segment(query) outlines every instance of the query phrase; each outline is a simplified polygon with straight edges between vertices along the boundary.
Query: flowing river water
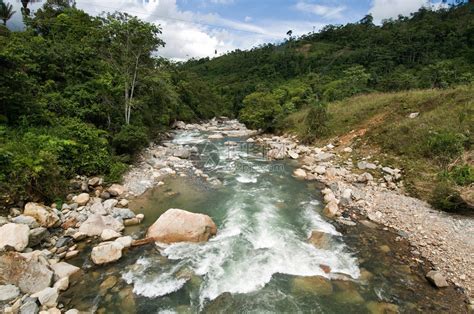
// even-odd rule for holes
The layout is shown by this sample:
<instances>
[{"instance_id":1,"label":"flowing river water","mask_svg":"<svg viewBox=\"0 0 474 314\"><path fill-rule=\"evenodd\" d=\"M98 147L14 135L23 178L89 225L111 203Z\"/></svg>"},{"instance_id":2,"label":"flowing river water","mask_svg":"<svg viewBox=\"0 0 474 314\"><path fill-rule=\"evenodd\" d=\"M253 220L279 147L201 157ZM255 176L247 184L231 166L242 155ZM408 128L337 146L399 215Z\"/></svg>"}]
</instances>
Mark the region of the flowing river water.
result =
<instances>
[{"instance_id":1,"label":"flowing river water","mask_svg":"<svg viewBox=\"0 0 474 314\"><path fill-rule=\"evenodd\" d=\"M93 267L85 254L71 262L86 269L84 276L61 297L64 303L83 311L142 313L251 312L256 313L268 312L363 313L429 312L461 310L462 297L453 289L437 290L431 287L422 276L420 267L410 258L408 244L395 240L396 235L377 227L358 224L354 226L336 225L323 217L318 184L294 179L291 175L295 165L290 161L270 162L265 159L260 147L244 143L234 146L224 145L225 141L242 139L226 139L210 142L204 132L179 131L174 139L174 143L198 147L202 155L194 161L205 173L220 180L222 185L214 186L193 175L166 179L165 185L150 190L132 202L131 206L135 211L144 213L146 218L142 225L126 229L127 234L143 235L147 227L169 208L178 208L210 215L218 227L217 235L204 244L181 243L164 246L150 245L129 250L119 262L108 266ZM319 231L319 242L314 245L307 241L313 231Z\"/></svg>"}]
</instances>

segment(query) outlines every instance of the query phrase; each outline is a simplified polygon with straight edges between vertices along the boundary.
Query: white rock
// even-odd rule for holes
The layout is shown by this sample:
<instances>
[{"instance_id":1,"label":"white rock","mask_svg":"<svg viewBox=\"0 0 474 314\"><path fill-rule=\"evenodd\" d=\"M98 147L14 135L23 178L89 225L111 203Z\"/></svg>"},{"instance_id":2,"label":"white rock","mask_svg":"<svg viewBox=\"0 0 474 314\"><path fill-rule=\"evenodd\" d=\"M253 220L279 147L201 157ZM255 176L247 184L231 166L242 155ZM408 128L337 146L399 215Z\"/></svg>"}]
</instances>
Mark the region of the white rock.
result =
<instances>
[{"instance_id":1,"label":"white rock","mask_svg":"<svg viewBox=\"0 0 474 314\"><path fill-rule=\"evenodd\" d=\"M81 232L90 236L100 236L105 229L109 229L113 230L117 232L121 232L124 228L123 224L114 218L110 216L103 216L96 214L92 214L94 215L89 216L85 222L83 222L79 228L79 232Z\"/></svg>"},{"instance_id":2,"label":"white rock","mask_svg":"<svg viewBox=\"0 0 474 314\"><path fill-rule=\"evenodd\" d=\"M4 249L7 246L13 247L17 251L21 252L28 246L29 238L29 233L30 229L27 225L23 224L7 223L9 224L4 225L0 227L0 250Z\"/></svg>"},{"instance_id":3,"label":"white rock","mask_svg":"<svg viewBox=\"0 0 474 314\"><path fill-rule=\"evenodd\" d=\"M111 194L109 195L116 196L120 196L125 193L126 190L124 186L117 184L113 184L106 190Z\"/></svg>"},{"instance_id":4,"label":"white rock","mask_svg":"<svg viewBox=\"0 0 474 314\"><path fill-rule=\"evenodd\" d=\"M225 137L220 133L215 133L217 134L212 134L208 136L208 139L222 139Z\"/></svg>"},{"instance_id":5,"label":"white rock","mask_svg":"<svg viewBox=\"0 0 474 314\"><path fill-rule=\"evenodd\" d=\"M322 175L326 173L326 167L322 166L317 166L314 168L314 172L320 175Z\"/></svg>"},{"instance_id":6,"label":"white rock","mask_svg":"<svg viewBox=\"0 0 474 314\"><path fill-rule=\"evenodd\" d=\"M80 194L74 198L74 202L78 204L79 206L83 206L87 204L89 202L90 198L89 194L87 193L82 193Z\"/></svg>"},{"instance_id":7,"label":"white rock","mask_svg":"<svg viewBox=\"0 0 474 314\"><path fill-rule=\"evenodd\" d=\"M299 158L299 154L296 152L292 150L288 151L288 156L292 158L293 159L297 159Z\"/></svg>"},{"instance_id":8,"label":"white rock","mask_svg":"<svg viewBox=\"0 0 474 314\"><path fill-rule=\"evenodd\" d=\"M57 304L57 300L59 296L58 290L55 288L50 288L48 287L36 293L31 296L33 298L37 298L41 305L48 307L55 307Z\"/></svg>"},{"instance_id":9,"label":"white rock","mask_svg":"<svg viewBox=\"0 0 474 314\"><path fill-rule=\"evenodd\" d=\"M122 256L123 245L118 242L103 242L97 246L92 249L91 256L92 261L96 264L99 265L110 263L119 260Z\"/></svg>"},{"instance_id":10,"label":"white rock","mask_svg":"<svg viewBox=\"0 0 474 314\"><path fill-rule=\"evenodd\" d=\"M9 301L14 299L18 297L20 293L20 292L19 288L14 285L0 285L0 302Z\"/></svg>"},{"instance_id":11,"label":"white rock","mask_svg":"<svg viewBox=\"0 0 474 314\"><path fill-rule=\"evenodd\" d=\"M300 168L299 168L295 170L294 169L293 175L298 178L306 178L307 174L306 171Z\"/></svg>"},{"instance_id":12,"label":"white rock","mask_svg":"<svg viewBox=\"0 0 474 314\"><path fill-rule=\"evenodd\" d=\"M217 227L210 217L206 215L188 212L180 209L169 209L163 214L157 220L148 230L147 237L153 238L158 242L168 243L183 242L200 242L207 241L209 237L217 233Z\"/></svg>"},{"instance_id":13,"label":"white rock","mask_svg":"<svg viewBox=\"0 0 474 314\"><path fill-rule=\"evenodd\" d=\"M109 199L105 201L104 201L102 205L105 211L110 214L115 206L118 204L118 200L114 199Z\"/></svg>"},{"instance_id":14,"label":"white rock","mask_svg":"<svg viewBox=\"0 0 474 314\"><path fill-rule=\"evenodd\" d=\"M347 147L343 149L343 152L350 153L352 152L352 148L348 147Z\"/></svg>"},{"instance_id":15,"label":"white rock","mask_svg":"<svg viewBox=\"0 0 474 314\"><path fill-rule=\"evenodd\" d=\"M54 272L55 279L56 281L62 278L69 277L79 272L80 268L65 262L60 262L50 266L51 268Z\"/></svg>"},{"instance_id":16,"label":"white rock","mask_svg":"<svg viewBox=\"0 0 474 314\"><path fill-rule=\"evenodd\" d=\"M115 242L117 242L121 244L124 248L128 248L131 247L132 241L133 243L133 238L130 236L123 236L125 237L120 237L115 240Z\"/></svg>"},{"instance_id":17,"label":"white rock","mask_svg":"<svg viewBox=\"0 0 474 314\"><path fill-rule=\"evenodd\" d=\"M108 213L105 209L102 203L98 202L91 205L90 210L91 213L102 215L107 215ZM112 199L112 201L117 201L113 199Z\"/></svg>"},{"instance_id":18,"label":"white rock","mask_svg":"<svg viewBox=\"0 0 474 314\"><path fill-rule=\"evenodd\" d=\"M60 291L64 291L68 289L69 285L69 277L64 277L55 282L55 283L53 287L59 290Z\"/></svg>"},{"instance_id":19,"label":"white rock","mask_svg":"<svg viewBox=\"0 0 474 314\"><path fill-rule=\"evenodd\" d=\"M102 241L107 241L115 239L120 237L121 235L121 234L113 230L109 229L104 229L101 234L100 236Z\"/></svg>"}]
</instances>

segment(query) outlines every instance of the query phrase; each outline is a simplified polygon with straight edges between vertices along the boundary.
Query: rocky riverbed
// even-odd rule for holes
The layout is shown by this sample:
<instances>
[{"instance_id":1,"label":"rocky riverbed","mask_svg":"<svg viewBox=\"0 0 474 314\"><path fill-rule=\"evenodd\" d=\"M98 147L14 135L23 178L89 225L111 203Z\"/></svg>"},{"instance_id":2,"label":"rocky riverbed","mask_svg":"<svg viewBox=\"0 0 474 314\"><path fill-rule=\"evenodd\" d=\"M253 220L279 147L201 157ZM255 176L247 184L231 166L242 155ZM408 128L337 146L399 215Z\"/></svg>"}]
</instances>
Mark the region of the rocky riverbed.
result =
<instances>
[{"instance_id":1,"label":"rocky riverbed","mask_svg":"<svg viewBox=\"0 0 474 314\"><path fill-rule=\"evenodd\" d=\"M295 137L263 135L248 129L238 121L225 119L214 119L206 123L198 124L175 123L175 128L188 131L191 137L180 142L169 141L153 144L142 153L136 165L125 175L123 185L104 186L101 178L78 178L74 181L79 193L69 195L65 204L51 204L27 203L21 208L11 208L10 214L0 219L0 305L6 313L35 313L42 311L49 313L79 313L58 301L60 296L88 267L113 263L120 260L131 248L151 242L142 238L143 230L135 234L124 235L125 226L140 226L145 216L129 210L129 200L154 187L164 186L166 177L196 177L211 188L218 188L224 183L216 176L205 174L202 169L210 164L216 167L215 160L202 160L202 152L194 144L193 131L207 133L207 141L221 140L225 137L246 138L240 143L229 141L224 144L231 148L245 143L262 147L261 156L269 160L292 159L297 167L293 175L301 180L320 182L324 185L322 191L325 204L324 214L346 229L360 224L371 226L378 224L396 233L400 241L408 241L412 246L411 259L425 268L427 278L438 290L448 285L455 285L463 289L468 296L474 297L474 222L471 218L453 216L434 210L426 203L403 194L403 170L380 164L375 160L355 160L352 147L339 147L336 142L322 147L302 146ZM68 262L81 254L88 254L91 266L77 267Z\"/></svg>"}]
</instances>

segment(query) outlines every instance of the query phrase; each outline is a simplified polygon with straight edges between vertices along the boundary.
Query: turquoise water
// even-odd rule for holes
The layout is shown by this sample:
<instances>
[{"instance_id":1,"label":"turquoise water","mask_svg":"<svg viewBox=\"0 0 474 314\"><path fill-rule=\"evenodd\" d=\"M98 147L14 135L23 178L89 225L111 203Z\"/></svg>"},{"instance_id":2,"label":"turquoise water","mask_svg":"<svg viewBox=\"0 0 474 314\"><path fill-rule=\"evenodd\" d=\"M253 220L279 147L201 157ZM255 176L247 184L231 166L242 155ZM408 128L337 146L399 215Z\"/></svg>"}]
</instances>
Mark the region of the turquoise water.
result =
<instances>
[{"instance_id":1,"label":"turquoise water","mask_svg":"<svg viewBox=\"0 0 474 314\"><path fill-rule=\"evenodd\" d=\"M153 245L128 251L123 259L114 265L90 268L87 276L66 294L66 300L80 310L95 309L104 312L171 313L222 312L245 312L254 313L271 312L376 313L409 312L452 309L451 304L462 297L451 289L440 292L430 287L416 269L413 261L405 258L409 247L394 241L395 235L360 225L356 227L336 226L322 216L320 194L315 184L297 180L290 176L295 166L289 161L271 162L264 159L261 148L244 144L231 147L223 145L226 140L209 144L204 133L182 132L174 139L174 143L198 145L202 156L195 161L207 174L220 180L223 185L215 187L192 175L168 179L165 185L152 190L132 202L134 211L145 213L146 218L142 226L127 229L127 233L142 235L148 227L168 208L178 208L210 215L218 226L218 234L204 244L181 243L157 247ZM307 241L315 230L323 233L326 241L318 248ZM113 288L103 292L99 286L102 281L112 275L119 281ZM90 265L85 256L74 262Z\"/></svg>"}]
</instances>

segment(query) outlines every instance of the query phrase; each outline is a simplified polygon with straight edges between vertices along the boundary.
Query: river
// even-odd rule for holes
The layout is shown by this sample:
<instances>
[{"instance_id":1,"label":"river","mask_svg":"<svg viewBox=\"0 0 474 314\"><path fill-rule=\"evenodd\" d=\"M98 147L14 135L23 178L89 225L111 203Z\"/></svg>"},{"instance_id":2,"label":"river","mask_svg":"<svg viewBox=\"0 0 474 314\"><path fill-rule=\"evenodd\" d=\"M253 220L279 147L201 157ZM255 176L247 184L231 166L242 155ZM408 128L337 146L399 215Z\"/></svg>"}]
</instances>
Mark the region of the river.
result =
<instances>
[{"instance_id":1,"label":"river","mask_svg":"<svg viewBox=\"0 0 474 314\"><path fill-rule=\"evenodd\" d=\"M143 225L126 229L129 234L140 235L168 208L177 208L206 214L212 217L218 227L217 235L204 244L182 243L158 246L152 245L130 250L123 259L116 264L99 268L91 266L84 255L73 262L87 268L88 275L65 293L63 300L81 310L97 310L101 312L172 313L221 312L251 312L384 313L440 311L450 311L460 297L452 288L441 291L433 289L423 277L418 265L409 256L409 246L390 232L374 226L347 226L336 224L323 217L319 184L295 179L292 175L296 161L266 161L263 148L238 138L226 138L210 143L205 132L179 131L172 141L176 144L197 146L200 154L194 161L204 173L218 179L220 183L212 185L192 174L167 179L164 185L150 190L132 202L131 206L136 212L144 213L146 218ZM104 289L103 281L113 277L116 282L111 289ZM318 236L312 244L308 240L314 231ZM231 146L225 141L235 141Z\"/></svg>"}]
</instances>

